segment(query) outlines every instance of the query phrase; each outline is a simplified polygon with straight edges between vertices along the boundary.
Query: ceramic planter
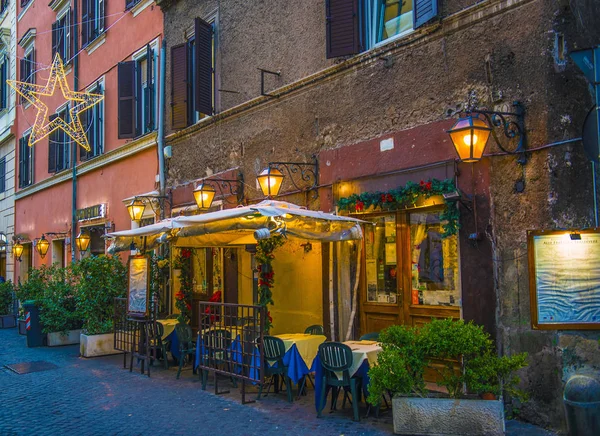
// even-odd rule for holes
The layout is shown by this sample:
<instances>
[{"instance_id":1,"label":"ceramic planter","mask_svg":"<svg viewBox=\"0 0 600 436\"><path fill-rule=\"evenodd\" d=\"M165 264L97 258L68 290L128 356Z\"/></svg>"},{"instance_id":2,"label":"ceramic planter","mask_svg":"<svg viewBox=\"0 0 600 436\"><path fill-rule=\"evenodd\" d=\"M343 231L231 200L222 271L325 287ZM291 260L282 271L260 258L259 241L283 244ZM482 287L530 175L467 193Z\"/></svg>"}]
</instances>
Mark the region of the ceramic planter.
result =
<instances>
[{"instance_id":1,"label":"ceramic planter","mask_svg":"<svg viewBox=\"0 0 600 436\"><path fill-rule=\"evenodd\" d=\"M16 319L14 315L10 314L11 315L0 315L0 328L12 328L16 326Z\"/></svg>"},{"instance_id":2,"label":"ceramic planter","mask_svg":"<svg viewBox=\"0 0 600 436\"><path fill-rule=\"evenodd\" d=\"M58 346L71 345L80 343L81 330L80 329L76 330L72 330L65 332L53 332L47 334L47 342L50 347L54 346Z\"/></svg>"},{"instance_id":3,"label":"ceramic planter","mask_svg":"<svg viewBox=\"0 0 600 436\"><path fill-rule=\"evenodd\" d=\"M504 409L502 400L495 401L476 399L426 398L397 396L392 399L394 432L397 434L412 435L504 435L505 428L504 417Z\"/></svg>"},{"instance_id":4,"label":"ceramic planter","mask_svg":"<svg viewBox=\"0 0 600 436\"><path fill-rule=\"evenodd\" d=\"M110 333L97 335L86 335L82 333L80 339L80 354L84 357L95 357L122 353L121 351L114 349L114 334Z\"/></svg>"}]
</instances>

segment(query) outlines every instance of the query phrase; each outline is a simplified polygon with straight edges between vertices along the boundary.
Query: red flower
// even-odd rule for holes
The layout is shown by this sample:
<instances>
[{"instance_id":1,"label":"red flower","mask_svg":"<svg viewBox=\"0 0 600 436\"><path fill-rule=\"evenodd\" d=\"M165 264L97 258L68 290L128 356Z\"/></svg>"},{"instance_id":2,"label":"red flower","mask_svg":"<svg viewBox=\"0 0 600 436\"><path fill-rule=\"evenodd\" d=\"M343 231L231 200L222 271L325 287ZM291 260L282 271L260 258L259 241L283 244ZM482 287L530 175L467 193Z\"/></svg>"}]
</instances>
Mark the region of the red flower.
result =
<instances>
[{"instance_id":1,"label":"red flower","mask_svg":"<svg viewBox=\"0 0 600 436\"><path fill-rule=\"evenodd\" d=\"M216 291L210 298L208 301L211 302L220 302L221 300L221 291Z\"/></svg>"},{"instance_id":2,"label":"red flower","mask_svg":"<svg viewBox=\"0 0 600 436\"><path fill-rule=\"evenodd\" d=\"M364 210L364 202L360 201L357 201L356 204L355 209L356 207L356 211L360 211L359 212Z\"/></svg>"},{"instance_id":3,"label":"red flower","mask_svg":"<svg viewBox=\"0 0 600 436\"><path fill-rule=\"evenodd\" d=\"M430 191L432 188L432 184L431 182L427 182L425 185L425 189Z\"/></svg>"},{"instance_id":4,"label":"red flower","mask_svg":"<svg viewBox=\"0 0 600 436\"><path fill-rule=\"evenodd\" d=\"M175 294L176 298L176 299L181 300L185 299L184 298L184 294L180 291Z\"/></svg>"},{"instance_id":5,"label":"red flower","mask_svg":"<svg viewBox=\"0 0 600 436\"><path fill-rule=\"evenodd\" d=\"M273 320L270 314L270 311L267 312L267 317L270 323L272 323Z\"/></svg>"},{"instance_id":6,"label":"red flower","mask_svg":"<svg viewBox=\"0 0 600 436\"><path fill-rule=\"evenodd\" d=\"M381 202L385 203L387 202L387 198L386 194L381 194Z\"/></svg>"},{"instance_id":7,"label":"red flower","mask_svg":"<svg viewBox=\"0 0 600 436\"><path fill-rule=\"evenodd\" d=\"M188 311L191 311L192 307L190 303L186 303L186 307Z\"/></svg>"},{"instance_id":8,"label":"red flower","mask_svg":"<svg viewBox=\"0 0 600 436\"><path fill-rule=\"evenodd\" d=\"M182 249L181 252L181 257L185 259L190 258L191 256L191 250L187 249Z\"/></svg>"},{"instance_id":9,"label":"red flower","mask_svg":"<svg viewBox=\"0 0 600 436\"><path fill-rule=\"evenodd\" d=\"M424 187L425 183L422 179L420 182L420 186L423 187Z\"/></svg>"},{"instance_id":10,"label":"red flower","mask_svg":"<svg viewBox=\"0 0 600 436\"><path fill-rule=\"evenodd\" d=\"M391 194L387 194L386 197L387 202L393 202L394 200L393 196Z\"/></svg>"}]
</instances>

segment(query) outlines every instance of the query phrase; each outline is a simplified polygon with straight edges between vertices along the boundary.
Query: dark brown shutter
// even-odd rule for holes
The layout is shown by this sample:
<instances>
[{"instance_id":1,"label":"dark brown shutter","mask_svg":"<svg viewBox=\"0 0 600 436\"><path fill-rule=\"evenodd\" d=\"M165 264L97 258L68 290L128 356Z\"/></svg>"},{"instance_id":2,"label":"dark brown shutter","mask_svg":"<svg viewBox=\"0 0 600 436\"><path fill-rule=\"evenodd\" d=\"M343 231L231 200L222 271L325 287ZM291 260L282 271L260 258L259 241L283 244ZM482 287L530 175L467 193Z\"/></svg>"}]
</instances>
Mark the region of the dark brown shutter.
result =
<instances>
[{"instance_id":1,"label":"dark brown shutter","mask_svg":"<svg viewBox=\"0 0 600 436\"><path fill-rule=\"evenodd\" d=\"M28 81L33 84L37 83L36 82L36 72L35 74L36 68L36 58L35 53L36 55L36 49L33 49L30 54L30 60L29 65L28 76L31 76Z\"/></svg>"},{"instance_id":2,"label":"dark brown shutter","mask_svg":"<svg viewBox=\"0 0 600 436\"><path fill-rule=\"evenodd\" d=\"M52 25L52 58L54 59L56 52L57 54L58 48L58 22L53 22Z\"/></svg>"},{"instance_id":3,"label":"dark brown shutter","mask_svg":"<svg viewBox=\"0 0 600 436\"><path fill-rule=\"evenodd\" d=\"M188 119L187 108L187 88L188 84L187 79L188 64L187 55L187 44L180 44L171 48L171 99L172 129L181 129L186 127Z\"/></svg>"},{"instance_id":4,"label":"dark brown shutter","mask_svg":"<svg viewBox=\"0 0 600 436\"><path fill-rule=\"evenodd\" d=\"M84 47L90 42L89 37L89 29L92 27L90 21L89 23L90 18L89 13L89 6L88 4L90 0L82 0L81 3L81 46Z\"/></svg>"},{"instance_id":5,"label":"dark brown shutter","mask_svg":"<svg viewBox=\"0 0 600 436\"><path fill-rule=\"evenodd\" d=\"M212 44L213 32L212 25L199 18L195 18L195 40L196 80L195 110L206 115L213 115L213 109L212 104L213 100L213 84L212 71L213 65Z\"/></svg>"},{"instance_id":6,"label":"dark brown shutter","mask_svg":"<svg viewBox=\"0 0 600 436\"><path fill-rule=\"evenodd\" d=\"M154 52L148 43L146 53L146 80L147 82L145 91L146 93L145 99L144 116L147 126L146 132L154 130L154 109L155 105L154 96L154 86L153 82L154 76Z\"/></svg>"},{"instance_id":7,"label":"dark brown shutter","mask_svg":"<svg viewBox=\"0 0 600 436\"><path fill-rule=\"evenodd\" d=\"M416 29L420 27L438 15L438 0L415 0L414 6L413 21L413 28Z\"/></svg>"},{"instance_id":8,"label":"dark brown shutter","mask_svg":"<svg viewBox=\"0 0 600 436\"><path fill-rule=\"evenodd\" d=\"M23 143L24 138L23 137L19 139L18 165L18 187L21 188L23 184L22 179L23 181L23 166L24 158Z\"/></svg>"},{"instance_id":9,"label":"dark brown shutter","mask_svg":"<svg viewBox=\"0 0 600 436\"><path fill-rule=\"evenodd\" d=\"M132 61L118 63L118 95L119 99L118 104L118 138L121 139L135 137L135 62Z\"/></svg>"},{"instance_id":10,"label":"dark brown shutter","mask_svg":"<svg viewBox=\"0 0 600 436\"><path fill-rule=\"evenodd\" d=\"M125 8L126 10L131 8L132 7L136 4L136 0L125 0Z\"/></svg>"},{"instance_id":11,"label":"dark brown shutter","mask_svg":"<svg viewBox=\"0 0 600 436\"><path fill-rule=\"evenodd\" d=\"M360 53L359 37L358 16L358 0L326 0L326 58L333 58Z\"/></svg>"},{"instance_id":12,"label":"dark brown shutter","mask_svg":"<svg viewBox=\"0 0 600 436\"><path fill-rule=\"evenodd\" d=\"M59 128L49 135L48 146L48 173L55 173L57 169L57 145L58 137L57 132L61 131ZM57 118L57 114L52 114L49 118L50 122L56 118Z\"/></svg>"}]
</instances>

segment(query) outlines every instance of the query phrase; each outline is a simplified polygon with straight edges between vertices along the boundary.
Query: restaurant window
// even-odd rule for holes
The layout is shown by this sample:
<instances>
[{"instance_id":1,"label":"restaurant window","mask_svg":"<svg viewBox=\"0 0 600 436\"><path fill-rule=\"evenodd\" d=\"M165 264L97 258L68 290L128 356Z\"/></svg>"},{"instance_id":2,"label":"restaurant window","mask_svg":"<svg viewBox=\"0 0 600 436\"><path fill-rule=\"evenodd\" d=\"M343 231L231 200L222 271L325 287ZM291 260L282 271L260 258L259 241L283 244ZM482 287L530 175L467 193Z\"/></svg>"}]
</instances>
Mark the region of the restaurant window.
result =
<instances>
[{"instance_id":1,"label":"restaurant window","mask_svg":"<svg viewBox=\"0 0 600 436\"><path fill-rule=\"evenodd\" d=\"M384 42L408 33L418 28L435 17L438 11L438 0L327 0L326 7L327 58L332 58L355 54L368 50Z\"/></svg>"},{"instance_id":2,"label":"restaurant window","mask_svg":"<svg viewBox=\"0 0 600 436\"><path fill-rule=\"evenodd\" d=\"M81 9L82 7L82 32L81 30L82 39L81 43L83 48L93 41L105 31L105 0L82 0Z\"/></svg>"},{"instance_id":3,"label":"restaurant window","mask_svg":"<svg viewBox=\"0 0 600 436\"><path fill-rule=\"evenodd\" d=\"M35 147L31 147L28 145L30 133L19 139L19 151L18 155L19 163L18 182L19 188L24 188L34 183L34 155Z\"/></svg>"},{"instance_id":4,"label":"restaurant window","mask_svg":"<svg viewBox=\"0 0 600 436\"><path fill-rule=\"evenodd\" d=\"M6 54L0 55L0 110L8 109L8 102L9 88L6 80L9 79L8 72L9 74L9 59Z\"/></svg>"},{"instance_id":5,"label":"restaurant window","mask_svg":"<svg viewBox=\"0 0 600 436\"><path fill-rule=\"evenodd\" d=\"M222 260L222 248L201 248L193 250L193 285L194 293L209 297L217 291L223 291Z\"/></svg>"},{"instance_id":6,"label":"restaurant window","mask_svg":"<svg viewBox=\"0 0 600 436\"><path fill-rule=\"evenodd\" d=\"M52 25L52 57L54 58L55 54L58 53L65 64L69 62L71 57L72 35L70 22L71 20L71 12L70 8L66 8L59 14L57 14L57 20Z\"/></svg>"},{"instance_id":7,"label":"restaurant window","mask_svg":"<svg viewBox=\"0 0 600 436\"><path fill-rule=\"evenodd\" d=\"M48 173L54 173L59 172L64 170L70 168L71 154L71 148L72 142L70 137L64 130L59 128L53 131L49 136L48 147L49 147L48 158ZM48 118L50 121L59 118L67 124L70 124L69 105L66 105Z\"/></svg>"},{"instance_id":8,"label":"restaurant window","mask_svg":"<svg viewBox=\"0 0 600 436\"><path fill-rule=\"evenodd\" d=\"M90 151L86 151L83 147L80 147L80 158L82 161L87 160L100 155L104 153L104 126L103 122L104 112L104 102L103 100L80 115L81 121L89 143ZM87 90L89 92L95 94L104 94L104 81L99 81Z\"/></svg>"},{"instance_id":9,"label":"restaurant window","mask_svg":"<svg viewBox=\"0 0 600 436\"><path fill-rule=\"evenodd\" d=\"M438 213L411 213L410 218L411 264L411 276L412 290L411 297L413 305L427 305L460 306L460 301L458 240L456 234L442 239L443 229Z\"/></svg>"},{"instance_id":10,"label":"restaurant window","mask_svg":"<svg viewBox=\"0 0 600 436\"><path fill-rule=\"evenodd\" d=\"M371 302L396 304L397 300L398 284L398 266L396 242L396 214L391 214L372 218L373 226L366 226L365 231L365 249L367 292L367 301Z\"/></svg>"},{"instance_id":11,"label":"restaurant window","mask_svg":"<svg viewBox=\"0 0 600 436\"><path fill-rule=\"evenodd\" d=\"M184 128L195 123L202 118L213 115L216 104L215 99L215 83L216 79L215 68L215 58L216 54L215 45L215 20L208 22L196 17L194 24L194 34L188 38L186 43L174 46L171 50L171 88L172 128L177 129Z\"/></svg>"}]
</instances>

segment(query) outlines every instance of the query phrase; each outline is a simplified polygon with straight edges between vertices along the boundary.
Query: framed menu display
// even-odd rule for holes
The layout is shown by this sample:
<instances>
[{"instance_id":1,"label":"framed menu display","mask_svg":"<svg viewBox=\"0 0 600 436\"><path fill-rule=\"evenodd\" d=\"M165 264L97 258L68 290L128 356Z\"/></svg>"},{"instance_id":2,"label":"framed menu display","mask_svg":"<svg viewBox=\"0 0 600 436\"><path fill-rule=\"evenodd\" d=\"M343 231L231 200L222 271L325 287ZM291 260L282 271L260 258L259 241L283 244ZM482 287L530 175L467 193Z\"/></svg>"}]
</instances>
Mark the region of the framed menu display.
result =
<instances>
[{"instance_id":1,"label":"framed menu display","mask_svg":"<svg viewBox=\"0 0 600 436\"><path fill-rule=\"evenodd\" d=\"M148 256L140 255L135 256L130 256L128 262L128 282L127 305L127 310L128 316L140 318L145 317L149 314L150 274L150 260Z\"/></svg>"},{"instance_id":2,"label":"framed menu display","mask_svg":"<svg viewBox=\"0 0 600 436\"><path fill-rule=\"evenodd\" d=\"M536 329L600 329L600 231L598 229L575 231L528 231L528 245L530 292L532 327Z\"/></svg>"}]
</instances>

